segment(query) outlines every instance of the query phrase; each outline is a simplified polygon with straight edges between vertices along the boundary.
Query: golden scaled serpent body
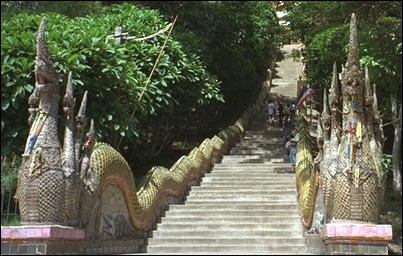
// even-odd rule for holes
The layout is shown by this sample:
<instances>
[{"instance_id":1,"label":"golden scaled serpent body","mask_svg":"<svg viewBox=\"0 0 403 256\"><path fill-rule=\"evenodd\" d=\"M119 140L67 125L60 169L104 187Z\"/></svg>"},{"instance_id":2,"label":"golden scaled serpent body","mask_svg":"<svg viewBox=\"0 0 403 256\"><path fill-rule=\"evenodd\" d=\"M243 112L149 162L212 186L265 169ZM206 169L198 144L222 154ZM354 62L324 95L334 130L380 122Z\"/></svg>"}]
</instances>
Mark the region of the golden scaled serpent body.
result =
<instances>
[{"instance_id":1,"label":"golden scaled serpent body","mask_svg":"<svg viewBox=\"0 0 403 256\"><path fill-rule=\"evenodd\" d=\"M203 173L209 169L210 161L219 155L224 143L219 137L216 136L211 139L207 139L201 143L200 147L196 147L190 152L188 156L183 156L169 169L162 167L155 167L149 172L149 176L147 181L137 193L132 172L127 162L120 153L109 145L104 143L97 143L95 146L90 158L91 170L95 177L95 183L96 193L100 196L108 186L112 185L118 187L122 192L125 198L128 211L133 227L137 229L143 229L148 227L160 206L159 203L166 195L177 197L183 193L191 180L198 179Z\"/></svg>"}]
</instances>

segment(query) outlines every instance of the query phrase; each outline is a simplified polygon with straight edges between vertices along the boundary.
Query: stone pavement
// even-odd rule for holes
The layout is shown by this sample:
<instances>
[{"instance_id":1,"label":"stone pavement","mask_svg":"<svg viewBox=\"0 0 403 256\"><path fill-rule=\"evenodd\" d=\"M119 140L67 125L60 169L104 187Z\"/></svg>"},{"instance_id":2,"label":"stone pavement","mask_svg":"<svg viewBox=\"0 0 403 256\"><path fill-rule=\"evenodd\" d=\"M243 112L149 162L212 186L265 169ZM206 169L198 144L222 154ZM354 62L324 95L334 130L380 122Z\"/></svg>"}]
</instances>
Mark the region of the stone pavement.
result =
<instances>
[{"instance_id":1,"label":"stone pavement","mask_svg":"<svg viewBox=\"0 0 403 256\"><path fill-rule=\"evenodd\" d=\"M276 71L273 78L272 85L270 93L270 98L276 101L290 102L295 100L297 96L296 82L298 79L298 63L294 62L292 58L285 58L280 62L276 62ZM286 45L281 49L284 53L284 55L290 54L293 49L300 49L302 44L294 44L292 45Z\"/></svg>"}]
</instances>

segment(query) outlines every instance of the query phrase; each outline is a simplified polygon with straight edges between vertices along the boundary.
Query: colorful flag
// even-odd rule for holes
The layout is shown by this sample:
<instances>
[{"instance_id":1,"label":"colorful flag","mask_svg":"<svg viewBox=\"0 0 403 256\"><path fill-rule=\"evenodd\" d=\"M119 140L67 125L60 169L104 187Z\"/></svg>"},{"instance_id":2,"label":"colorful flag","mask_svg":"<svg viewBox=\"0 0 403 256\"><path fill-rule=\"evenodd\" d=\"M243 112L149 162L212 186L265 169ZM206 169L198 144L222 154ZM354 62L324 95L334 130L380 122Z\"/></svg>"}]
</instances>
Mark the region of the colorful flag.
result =
<instances>
[{"instance_id":1,"label":"colorful flag","mask_svg":"<svg viewBox=\"0 0 403 256\"><path fill-rule=\"evenodd\" d=\"M316 90L316 89L309 88L305 86L304 86L300 88L299 96L297 98L296 104L296 108L299 109L302 105L305 99L309 96L313 94Z\"/></svg>"}]
</instances>

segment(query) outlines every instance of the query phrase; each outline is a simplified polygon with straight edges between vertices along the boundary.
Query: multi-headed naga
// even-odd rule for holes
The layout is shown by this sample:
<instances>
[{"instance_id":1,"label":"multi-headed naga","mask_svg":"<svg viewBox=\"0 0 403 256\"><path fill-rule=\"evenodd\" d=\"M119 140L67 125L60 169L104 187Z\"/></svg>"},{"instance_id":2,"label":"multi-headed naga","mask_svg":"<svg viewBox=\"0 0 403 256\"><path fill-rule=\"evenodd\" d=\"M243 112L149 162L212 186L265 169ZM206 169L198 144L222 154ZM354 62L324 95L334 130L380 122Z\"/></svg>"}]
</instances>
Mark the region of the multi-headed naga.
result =
<instances>
[{"instance_id":1,"label":"multi-headed naga","mask_svg":"<svg viewBox=\"0 0 403 256\"><path fill-rule=\"evenodd\" d=\"M380 162L384 140L380 116L378 110L375 87L370 84L367 67L365 70L365 77L359 63L357 35L357 27L355 14L351 16L349 51L347 62L341 73L341 94L339 89L336 63L333 68L333 74L332 85L328 99L326 90L324 94L324 105L322 114L323 134L323 159L320 164L320 169L326 214L326 222L351 221L376 223L378 219L384 190L385 175Z\"/></svg>"},{"instance_id":2,"label":"multi-headed naga","mask_svg":"<svg viewBox=\"0 0 403 256\"><path fill-rule=\"evenodd\" d=\"M65 120L65 129L62 147L58 137L59 84L59 75L53 66L45 39L46 17L40 24L37 39L37 54L35 66L36 86L29 99L30 111L29 123L31 127L23 156L23 162L20 168L16 197L19 202L22 225L41 224L59 224L85 228L87 237L99 236L117 238L124 237L141 236L143 231L150 227L162 206L173 200L180 200L192 180L198 179L209 168L211 163L218 160L226 143L217 136L202 142L200 146L193 149L188 156L182 156L170 169L155 167L149 172L147 181L138 192L129 165L121 155L110 146L104 143L96 143L93 120L85 139L83 134L87 124L86 112L87 104L87 91L85 93L78 113L75 117L75 100L73 96L72 73L69 74L65 94L63 98L63 108Z\"/></svg>"},{"instance_id":3,"label":"multi-headed naga","mask_svg":"<svg viewBox=\"0 0 403 256\"><path fill-rule=\"evenodd\" d=\"M45 33L46 19L43 19L38 32L37 41L37 54L35 68L36 86L29 99L30 109L29 123L31 127L24 152L22 165L20 169L16 197L19 201L22 223L34 223L63 224L67 218L72 220L78 217L76 202L79 194L73 186L78 185L75 171L77 157L74 152L74 146L80 147L79 139L75 140L73 136L75 125L73 114L74 108L74 101L72 97L71 76L64 100L64 108L68 124L66 128L64 146L62 150L58 136L58 129L59 91L59 75L54 68L48 50L45 39ZM82 108L85 109L85 100ZM78 145L73 145L76 140Z\"/></svg>"}]
</instances>

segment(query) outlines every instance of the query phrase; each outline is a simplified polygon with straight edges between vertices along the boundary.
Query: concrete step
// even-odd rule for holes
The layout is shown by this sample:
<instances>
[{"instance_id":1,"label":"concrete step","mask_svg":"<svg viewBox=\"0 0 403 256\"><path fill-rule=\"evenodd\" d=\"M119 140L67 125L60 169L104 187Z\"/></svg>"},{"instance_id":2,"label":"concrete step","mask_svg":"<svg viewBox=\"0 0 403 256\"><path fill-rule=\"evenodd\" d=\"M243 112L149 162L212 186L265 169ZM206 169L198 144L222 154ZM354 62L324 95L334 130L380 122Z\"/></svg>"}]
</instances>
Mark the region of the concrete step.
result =
<instances>
[{"instance_id":1,"label":"concrete step","mask_svg":"<svg viewBox=\"0 0 403 256\"><path fill-rule=\"evenodd\" d=\"M259 150L270 151L275 150L280 148L282 149L286 149L284 143L278 143L272 144L274 143L268 143L254 142L248 141L248 143L244 142L241 142L237 144L233 147L230 149L250 149Z\"/></svg>"},{"instance_id":2,"label":"concrete step","mask_svg":"<svg viewBox=\"0 0 403 256\"><path fill-rule=\"evenodd\" d=\"M288 167L292 165L288 163L252 163L238 164L222 163L218 163L214 165L214 168L225 167L230 167L249 168L266 168L268 169L280 167Z\"/></svg>"},{"instance_id":3,"label":"concrete step","mask_svg":"<svg viewBox=\"0 0 403 256\"><path fill-rule=\"evenodd\" d=\"M290 163L289 158L287 157L280 158L278 157L275 158L268 156L269 157L263 156L259 157L247 157L243 158L239 157L223 158L222 161L222 163L234 164L238 164L257 163Z\"/></svg>"},{"instance_id":4,"label":"concrete step","mask_svg":"<svg viewBox=\"0 0 403 256\"><path fill-rule=\"evenodd\" d=\"M259 135L255 135L257 136L245 136L240 143L246 144L255 143L259 143L263 142L269 144L278 144L283 145L284 141L284 139L281 135L281 137L274 138L269 136Z\"/></svg>"},{"instance_id":5,"label":"concrete step","mask_svg":"<svg viewBox=\"0 0 403 256\"><path fill-rule=\"evenodd\" d=\"M274 178L262 184L261 182L257 184L253 184L249 183L245 184L236 184L236 188L237 187L244 189L247 189L251 188L256 189L266 190L270 188L284 188L288 187L289 188L295 187L295 183L294 179L288 178L283 178L279 177L281 178ZM201 187L212 187L219 188L217 187L224 188L231 187L232 189L235 185L231 182L221 181L217 181L217 183L215 182L203 182L198 186L194 186L195 188L200 186Z\"/></svg>"},{"instance_id":6,"label":"concrete step","mask_svg":"<svg viewBox=\"0 0 403 256\"><path fill-rule=\"evenodd\" d=\"M234 152L240 150L249 150L253 151L254 150L263 152L263 153L266 152L278 151L279 153L286 152L287 152L286 148L279 148L282 146L278 145L274 145L263 148L261 146L249 145L244 145L240 146L236 146L231 149L231 152ZM247 154L251 154L249 153L244 153Z\"/></svg>"},{"instance_id":7,"label":"concrete step","mask_svg":"<svg viewBox=\"0 0 403 256\"><path fill-rule=\"evenodd\" d=\"M281 130L278 130L274 131L246 131L243 137L245 138L246 137L250 138L263 137L267 139L275 139L283 136L283 131Z\"/></svg>"},{"instance_id":8,"label":"concrete step","mask_svg":"<svg viewBox=\"0 0 403 256\"><path fill-rule=\"evenodd\" d=\"M260 157L250 158L237 158L235 157L231 159L227 158L222 159L222 163L240 164L247 163L289 163L289 161L288 157L286 158L278 158L264 157L258 158Z\"/></svg>"},{"instance_id":9,"label":"concrete step","mask_svg":"<svg viewBox=\"0 0 403 256\"><path fill-rule=\"evenodd\" d=\"M224 180L213 181L211 182L205 179L201 184L201 186L206 186L211 185L216 186L214 185L236 186L241 185L254 187L259 185L263 186L264 185L270 187L268 186L275 185L295 185L295 180L291 179L284 179L280 178L276 180L275 179L267 180L240 180L242 181Z\"/></svg>"},{"instance_id":10,"label":"concrete step","mask_svg":"<svg viewBox=\"0 0 403 256\"><path fill-rule=\"evenodd\" d=\"M218 209L214 210L184 210L170 211L166 212L166 217L173 216L189 217L196 216L211 216L216 217L223 216L281 216L294 216L298 214L298 209L288 210L258 210L254 211L254 210L249 211L241 210L225 210Z\"/></svg>"},{"instance_id":11,"label":"concrete step","mask_svg":"<svg viewBox=\"0 0 403 256\"><path fill-rule=\"evenodd\" d=\"M294 195L268 195L260 196L254 195L250 196L246 195L223 195L207 196L199 195L195 196L191 195L192 196L187 196L187 200L194 200L198 201L205 200L211 201L210 200L228 200L249 201L253 200L258 201L264 201L262 200L270 201L274 200L275 201L284 200L286 201L297 200L297 196L296 194Z\"/></svg>"},{"instance_id":12,"label":"concrete step","mask_svg":"<svg viewBox=\"0 0 403 256\"><path fill-rule=\"evenodd\" d=\"M270 246L266 245L258 246L235 246L237 245L221 246L217 245L195 246L189 245L191 246L151 246L147 247L147 253L170 254L200 254L222 254L239 255L250 254L254 255L259 254L270 255L268 254L277 255L288 255L305 254L306 250L305 246L299 245L292 245L284 246L286 245Z\"/></svg>"},{"instance_id":13,"label":"concrete step","mask_svg":"<svg viewBox=\"0 0 403 256\"><path fill-rule=\"evenodd\" d=\"M237 163L225 161L226 162L222 162L214 164L213 169L215 170L219 170L221 169L226 170L230 168L230 169L239 170L247 170L251 171L256 170L275 170L283 168L288 168L292 167L292 164L288 162L265 163L250 163L246 162L242 163ZM232 159L235 160L239 160L237 159Z\"/></svg>"},{"instance_id":14,"label":"concrete step","mask_svg":"<svg viewBox=\"0 0 403 256\"><path fill-rule=\"evenodd\" d=\"M248 143L244 142L237 143L232 149L237 148L241 149L244 148L258 149L265 150L271 150L279 148L279 147L284 148L286 147L282 144L276 143L272 143L254 142L248 141Z\"/></svg>"},{"instance_id":15,"label":"concrete step","mask_svg":"<svg viewBox=\"0 0 403 256\"><path fill-rule=\"evenodd\" d=\"M283 146L284 148L284 144L282 140L280 142L280 138L276 138L274 142L267 141L261 140L256 140L256 141L248 139L249 140L245 140L245 139L236 144L235 146L257 146L262 147L279 146Z\"/></svg>"},{"instance_id":16,"label":"concrete step","mask_svg":"<svg viewBox=\"0 0 403 256\"><path fill-rule=\"evenodd\" d=\"M284 189L288 190L292 190L295 189L295 184L291 185L281 186L252 186L244 186L242 185L236 186L235 190L233 185L216 185L210 184L212 185L206 185L202 184L199 186L195 186L190 190L193 191L199 191L203 190L206 191L214 191L218 190L225 191L232 191L237 192L236 188L239 188L239 190L243 190L266 191L270 191L275 190L280 191Z\"/></svg>"},{"instance_id":17,"label":"concrete step","mask_svg":"<svg viewBox=\"0 0 403 256\"><path fill-rule=\"evenodd\" d=\"M290 237L268 238L257 237L255 238L223 238L219 239L215 238L186 238L182 239L172 238L155 238L149 239L149 246L153 246L156 245L160 246L167 245L200 245L204 246L219 245L227 246L230 245L266 245L290 245L288 244L297 245L304 245L304 238L300 237Z\"/></svg>"},{"instance_id":18,"label":"concrete step","mask_svg":"<svg viewBox=\"0 0 403 256\"><path fill-rule=\"evenodd\" d=\"M242 146L237 146L232 148L230 152L230 155L255 155L259 156L264 155L269 155L274 156L279 155L277 156L287 155L288 153L287 149L282 145L275 145L269 146L273 148L265 147L267 148L263 148L260 146L253 146L255 145L249 146L244 145Z\"/></svg>"},{"instance_id":19,"label":"concrete step","mask_svg":"<svg viewBox=\"0 0 403 256\"><path fill-rule=\"evenodd\" d=\"M246 182L261 181L269 181L267 182L274 181L290 181L290 182L294 181L294 177L282 177L268 176L270 175L263 177L251 177L245 178L245 176L239 176L233 175L235 176L223 176L219 177L213 176L204 176L202 182L208 182L221 181L219 182L232 181L238 183L248 181Z\"/></svg>"},{"instance_id":20,"label":"concrete step","mask_svg":"<svg viewBox=\"0 0 403 256\"><path fill-rule=\"evenodd\" d=\"M205 190L206 192L219 190L224 191L232 191L234 192L241 191L241 187L244 192L245 190L250 191L261 191L265 192L270 191L277 192L275 191L294 190L295 188L295 181L279 179L279 180L264 181L260 181L260 182L256 184L245 181L236 183L231 181L202 182L200 186L196 186L201 188L200 189L196 188L189 191L204 191L203 187L204 188L209 187L209 190ZM238 191L236 187L240 187Z\"/></svg>"},{"instance_id":21,"label":"concrete step","mask_svg":"<svg viewBox=\"0 0 403 256\"><path fill-rule=\"evenodd\" d=\"M245 136L261 135L274 136L272 137L281 136L283 134L283 130L280 128L276 129L270 130L263 130L247 131L245 132Z\"/></svg>"},{"instance_id":22,"label":"concrete step","mask_svg":"<svg viewBox=\"0 0 403 256\"><path fill-rule=\"evenodd\" d=\"M203 200L201 201L194 200L190 201L186 201L184 205L212 205L216 206L221 205L225 206L226 205L291 205L298 206L298 205L297 201L293 200L287 201L279 201L281 200L268 202L266 201L255 201L257 200L251 201L245 201L227 200L223 201L211 200L212 201Z\"/></svg>"},{"instance_id":23,"label":"concrete step","mask_svg":"<svg viewBox=\"0 0 403 256\"><path fill-rule=\"evenodd\" d=\"M286 236L294 237L302 234L300 231L291 231L269 230L237 230L235 233L234 230L219 230L221 231L213 230L158 230L155 232L153 232L153 238L187 238L192 237L197 238L195 237L202 238L245 238L258 236L263 237L288 237Z\"/></svg>"},{"instance_id":24,"label":"concrete step","mask_svg":"<svg viewBox=\"0 0 403 256\"><path fill-rule=\"evenodd\" d=\"M281 146L282 145L275 145L277 146L273 146L273 148L267 148L269 147L264 148L256 146L237 146L232 148L230 152L230 154L237 154L258 155L262 155L281 156L287 156L288 152L286 148Z\"/></svg>"},{"instance_id":25,"label":"concrete step","mask_svg":"<svg viewBox=\"0 0 403 256\"><path fill-rule=\"evenodd\" d=\"M244 159L249 158L257 158L262 156L263 155L255 154L233 154L229 155L224 155L223 159L240 158ZM286 155L280 155L279 153L279 156L274 156L271 158L275 159L279 159L287 157Z\"/></svg>"},{"instance_id":26,"label":"concrete step","mask_svg":"<svg viewBox=\"0 0 403 256\"><path fill-rule=\"evenodd\" d=\"M249 185L243 186L238 186L234 187L233 185L225 186L202 186L204 184L201 184L201 186L192 186L191 191L203 191L201 190L208 191L215 191L219 190L224 191L242 191L246 190L261 191L276 191L289 190L293 190L296 188L295 184L286 185L282 185L264 186L247 186Z\"/></svg>"},{"instance_id":27,"label":"concrete step","mask_svg":"<svg viewBox=\"0 0 403 256\"><path fill-rule=\"evenodd\" d=\"M227 155L223 157L222 163L230 161L249 160L251 159L262 160L266 162L274 163L278 162L283 163L284 161L288 161L289 159L287 155L270 156L270 155L264 156L266 155L257 155L251 154L253 155L238 154L235 154L231 155Z\"/></svg>"},{"instance_id":28,"label":"concrete step","mask_svg":"<svg viewBox=\"0 0 403 256\"><path fill-rule=\"evenodd\" d=\"M193 192L194 193L210 193L223 194L227 193L232 194L240 193L249 194L249 193L254 194L260 193L271 194L273 191L273 195L275 194L279 194L283 192L291 193L295 193L297 192L296 187L289 186L288 188L268 188L264 189L260 188L256 188L252 187L248 188L229 187L199 187L192 189L189 193ZM190 194L188 195L192 195L194 194Z\"/></svg>"},{"instance_id":29,"label":"concrete step","mask_svg":"<svg viewBox=\"0 0 403 256\"><path fill-rule=\"evenodd\" d=\"M225 223L229 224L250 223L273 224L284 223L300 223L300 215L290 215L286 216L189 216L185 217L181 216L169 216L161 218L161 223L183 223L181 224L190 223L208 224Z\"/></svg>"},{"instance_id":30,"label":"concrete step","mask_svg":"<svg viewBox=\"0 0 403 256\"><path fill-rule=\"evenodd\" d=\"M205 174L205 177L234 177L255 178L277 178L290 179L294 179L295 174L287 173L280 173L268 172L270 171L264 172L267 170L257 171L240 170L236 171L226 170L225 171L221 170L213 170L212 172L208 173Z\"/></svg>"},{"instance_id":31,"label":"concrete step","mask_svg":"<svg viewBox=\"0 0 403 256\"><path fill-rule=\"evenodd\" d=\"M248 173L256 173L275 174L283 173L284 174L290 174L294 173L294 170L291 165L287 163L287 166L271 168L263 167L265 168L259 167L237 167L232 165L225 166L215 167L211 173L218 172L216 171L223 172L227 172Z\"/></svg>"},{"instance_id":32,"label":"concrete step","mask_svg":"<svg viewBox=\"0 0 403 256\"><path fill-rule=\"evenodd\" d=\"M284 159L279 161L280 160L277 160L274 162L269 159L265 159L263 158L261 159L257 158L255 159L252 158L248 159L238 159L228 160L224 160L223 163L234 164L238 164L243 165L241 164L258 163L266 164L275 163L289 163L289 161L288 159Z\"/></svg>"},{"instance_id":33,"label":"concrete step","mask_svg":"<svg viewBox=\"0 0 403 256\"><path fill-rule=\"evenodd\" d=\"M270 150L266 150L258 149L260 150L250 149L244 149L234 148L230 151L231 155L253 155L261 157L262 156L268 157L279 158L286 156L287 156L287 150L284 148L279 148Z\"/></svg>"},{"instance_id":34,"label":"concrete step","mask_svg":"<svg viewBox=\"0 0 403 256\"><path fill-rule=\"evenodd\" d=\"M294 224L265 224L261 223L257 224L245 223L231 224L218 222L213 224L202 224L204 225L196 224L191 224L187 223L185 224L175 223L171 224L161 223L157 225L157 231L153 232L168 231L176 231L191 232L196 230L199 231L214 231L218 232L225 231L234 231L234 232L251 230L258 231L274 231L272 232L281 231L287 231L292 232L296 234L296 236L301 234L303 230L301 226L296 223Z\"/></svg>"},{"instance_id":35,"label":"concrete step","mask_svg":"<svg viewBox=\"0 0 403 256\"><path fill-rule=\"evenodd\" d=\"M288 190L280 191L282 190L272 191L254 191L250 190L242 191L202 191L204 190L196 191L190 191L189 196L209 197L210 196L214 197L231 195L235 197L240 197L244 196L253 197L251 196L263 197L268 195L272 196L276 195L285 196L291 196L296 194L296 189L292 189L294 190Z\"/></svg>"},{"instance_id":36,"label":"concrete step","mask_svg":"<svg viewBox=\"0 0 403 256\"><path fill-rule=\"evenodd\" d=\"M232 205L226 204L222 205L214 204L201 205L201 204L197 205L191 204L188 204L184 205L171 205L168 209L174 211L179 210L177 211L190 210L214 210L220 208L218 209L225 210L293 210L298 209L296 204L267 204L263 205L249 204L236 204Z\"/></svg>"}]
</instances>

